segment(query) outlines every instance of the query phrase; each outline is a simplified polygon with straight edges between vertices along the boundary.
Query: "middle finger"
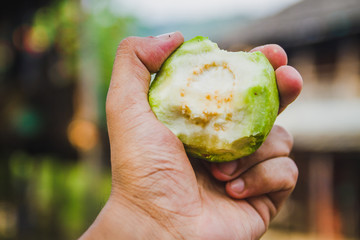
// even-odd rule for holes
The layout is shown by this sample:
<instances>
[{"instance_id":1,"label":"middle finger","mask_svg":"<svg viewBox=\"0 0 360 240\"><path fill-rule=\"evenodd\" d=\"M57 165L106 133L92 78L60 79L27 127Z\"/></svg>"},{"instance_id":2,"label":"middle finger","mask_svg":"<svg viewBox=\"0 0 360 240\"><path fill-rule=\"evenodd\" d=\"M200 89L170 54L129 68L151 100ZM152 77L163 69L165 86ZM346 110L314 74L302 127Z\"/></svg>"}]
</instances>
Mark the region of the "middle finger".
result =
<instances>
[{"instance_id":1,"label":"middle finger","mask_svg":"<svg viewBox=\"0 0 360 240\"><path fill-rule=\"evenodd\" d=\"M275 125L268 136L266 140L257 151L250 155L246 157L236 160L230 162L222 163L212 163L210 167L210 171L215 178L221 181L228 181L233 179L237 177L246 171L253 166L261 162L271 158L277 157L288 156L291 150L293 144L293 140L289 133L283 128L279 126Z\"/></svg>"}]
</instances>

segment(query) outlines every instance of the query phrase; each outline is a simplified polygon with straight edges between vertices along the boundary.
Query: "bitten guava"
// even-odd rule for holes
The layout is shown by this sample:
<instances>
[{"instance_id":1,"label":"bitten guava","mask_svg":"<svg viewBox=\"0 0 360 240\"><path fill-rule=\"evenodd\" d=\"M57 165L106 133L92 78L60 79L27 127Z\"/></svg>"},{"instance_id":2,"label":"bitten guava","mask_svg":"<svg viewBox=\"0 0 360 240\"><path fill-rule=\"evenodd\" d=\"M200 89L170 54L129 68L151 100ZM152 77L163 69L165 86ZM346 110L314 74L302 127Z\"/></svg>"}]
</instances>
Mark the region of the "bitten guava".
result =
<instances>
[{"instance_id":1,"label":"bitten guava","mask_svg":"<svg viewBox=\"0 0 360 240\"><path fill-rule=\"evenodd\" d=\"M220 162L231 161L252 154L264 142L272 127L277 116L279 105L279 98L274 69L265 56L260 52L229 52L221 49L207 38L200 36L185 42L166 60L150 85L149 94L149 103L157 118L167 126L183 143L188 154L192 156L214 162Z\"/></svg>"}]
</instances>

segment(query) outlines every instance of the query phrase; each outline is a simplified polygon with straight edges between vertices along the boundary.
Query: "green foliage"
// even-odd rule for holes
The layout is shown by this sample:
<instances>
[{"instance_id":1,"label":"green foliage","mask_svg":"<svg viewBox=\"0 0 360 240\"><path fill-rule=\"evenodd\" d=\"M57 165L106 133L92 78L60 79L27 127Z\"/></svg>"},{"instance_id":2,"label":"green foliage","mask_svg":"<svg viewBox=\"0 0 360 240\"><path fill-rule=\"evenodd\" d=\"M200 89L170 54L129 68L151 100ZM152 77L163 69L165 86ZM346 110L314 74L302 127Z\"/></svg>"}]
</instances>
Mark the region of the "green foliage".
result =
<instances>
[{"instance_id":1,"label":"green foliage","mask_svg":"<svg viewBox=\"0 0 360 240\"><path fill-rule=\"evenodd\" d=\"M134 22L134 20L130 18L120 18L112 14L106 7L105 9L92 15L88 15L83 27L83 33L88 41L85 51L92 53L88 56L96 62L99 81L98 82L98 99L100 118L102 124L105 125L105 114L104 110L106 95L109 86L115 54L116 54L117 47L121 40L128 35L130 31L130 27Z\"/></svg>"},{"instance_id":2,"label":"green foliage","mask_svg":"<svg viewBox=\"0 0 360 240\"><path fill-rule=\"evenodd\" d=\"M13 206L15 218L19 215L16 237L21 238L24 233L28 239L76 239L93 221L105 203L110 193L111 183L111 176L108 168L91 165L86 159L67 161L46 155L35 156L19 151L0 162L0 192L4 193L0 198L0 204L4 202ZM115 57L117 46L122 39L130 34L135 22L134 18L119 16L111 11L110 0L98 1L57 0L37 10L32 21L29 25L23 25L20 29L24 29L24 44L21 49L31 54L46 54L52 58L46 63L49 70L49 80L58 87L64 87L71 83L73 88L84 87L84 93L94 97L98 108L93 111L98 114L100 129L105 130L105 99L111 76L113 62ZM44 126L37 112L31 109L15 116L14 127L25 136L33 136ZM30 229L25 233L21 232L24 227ZM85 81L88 90L81 81ZM3 220L0 212L0 222ZM88 93L95 90L95 94Z\"/></svg>"},{"instance_id":3,"label":"green foliage","mask_svg":"<svg viewBox=\"0 0 360 240\"><path fill-rule=\"evenodd\" d=\"M98 104L100 124L105 128L105 115L104 108L106 95L110 80L112 71L112 67L118 45L123 38L131 34L131 30L135 25L135 18L119 16L111 11L110 1L91 2L87 8L82 6L80 1L61 0L55 2L51 5L40 9L35 14L32 27L34 33L32 39L34 51L43 51L51 49L55 49L60 58L59 61L61 68L59 73L64 79L69 78L76 81L83 77L84 72L80 68L84 62L92 62L91 67L88 71L97 73L93 84L95 86Z\"/></svg>"},{"instance_id":4,"label":"green foliage","mask_svg":"<svg viewBox=\"0 0 360 240\"><path fill-rule=\"evenodd\" d=\"M29 218L27 221L34 223L39 231L48 231L61 233L63 239L74 239L80 235L90 225L105 203L110 193L111 185L111 178L110 171L106 170L101 171L83 161L81 162L65 163L59 159L47 156L34 157L21 152L16 152L11 157L9 162L10 174L13 181L12 187L18 199L22 199L29 211Z\"/></svg>"}]
</instances>

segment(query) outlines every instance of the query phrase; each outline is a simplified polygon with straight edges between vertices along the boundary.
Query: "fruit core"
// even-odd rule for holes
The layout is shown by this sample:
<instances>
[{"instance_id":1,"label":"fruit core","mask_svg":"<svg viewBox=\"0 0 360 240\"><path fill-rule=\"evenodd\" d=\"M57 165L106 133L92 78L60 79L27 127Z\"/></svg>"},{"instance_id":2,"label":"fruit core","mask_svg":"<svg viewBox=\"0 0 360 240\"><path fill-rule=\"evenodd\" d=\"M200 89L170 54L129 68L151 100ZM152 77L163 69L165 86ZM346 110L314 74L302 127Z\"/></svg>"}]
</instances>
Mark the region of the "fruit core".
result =
<instances>
[{"instance_id":1,"label":"fruit core","mask_svg":"<svg viewBox=\"0 0 360 240\"><path fill-rule=\"evenodd\" d=\"M215 131L226 131L226 122L231 121L232 116L234 89L238 82L234 73L227 62L214 62L216 61L193 68L188 74L186 85L181 88L179 93L181 98L180 112L184 117L194 124L206 127L210 124Z\"/></svg>"}]
</instances>

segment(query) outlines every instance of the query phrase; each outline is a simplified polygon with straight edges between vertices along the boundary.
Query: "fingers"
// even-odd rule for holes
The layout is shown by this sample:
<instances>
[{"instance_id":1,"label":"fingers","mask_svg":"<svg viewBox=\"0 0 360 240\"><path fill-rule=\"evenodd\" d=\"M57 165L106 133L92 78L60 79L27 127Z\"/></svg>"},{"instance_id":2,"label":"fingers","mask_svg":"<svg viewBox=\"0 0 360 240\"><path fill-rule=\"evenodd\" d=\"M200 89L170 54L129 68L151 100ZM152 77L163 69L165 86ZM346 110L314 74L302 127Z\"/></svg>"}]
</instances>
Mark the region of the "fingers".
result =
<instances>
[{"instance_id":1,"label":"fingers","mask_svg":"<svg viewBox=\"0 0 360 240\"><path fill-rule=\"evenodd\" d=\"M266 141L263 144L255 153L249 156L230 163L225 163L225 167L219 167L224 164L215 164L211 165L210 170L214 177L220 180L227 181L225 185L225 191L232 198L244 200L254 208L262 218L267 225L276 214L293 190L296 184L298 175L298 170L296 164L288 157L293 143L293 139L282 127L274 126ZM234 173L228 175L221 172L222 168Z\"/></svg>"},{"instance_id":2,"label":"fingers","mask_svg":"<svg viewBox=\"0 0 360 240\"><path fill-rule=\"evenodd\" d=\"M301 75L292 67L286 65L287 63L287 57L286 53L279 45L273 44L269 44L263 46L257 47L251 50L251 52L260 51L267 57L269 61L272 65L275 70L277 82L280 98L280 103L279 114L292 102L293 102L300 93L302 88L303 82Z\"/></svg>"},{"instance_id":3,"label":"fingers","mask_svg":"<svg viewBox=\"0 0 360 240\"><path fill-rule=\"evenodd\" d=\"M250 51L251 52L259 51L263 53L267 58L272 65L275 70L281 66L286 65L287 63L287 57L286 53L283 48L276 44L270 44L261 46L255 48Z\"/></svg>"},{"instance_id":4,"label":"fingers","mask_svg":"<svg viewBox=\"0 0 360 240\"><path fill-rule=\"evenodd\" d=\"M291 135L283 128L275 125L268 136L266 140L258 150L250 156L242 158L241 159L226 163L217 163L211 164L210 170L214 177L222 181L228 181L234 179L246 171L253 166L261 162L271 158L279 157L284 156L288 156L291 150L293 143L293 139Z\"/></svg>"},{"instance_id":5,"label":"fingers","mask_svg":"<svg viewBox=\"0 0 360 240\"><path fill-rule=\"evenodd\" d=\"M279 113L280 113L291 103L295 100L300 93L302 88L303 82L302 78L298 71L294 68L290 66L281 66L275 71L276 75L278 88L280 95L280 102Z\"/></svg>"},{"instance_id":6,"label":"fingers","mask_svg":"<svg viewBox=\"0 0 360 240\"><path fill-rule=\"evenodd\" d=\"M226 191L232 198L241 199L249 198L267 194L277 209L279 208L295 187L298 175L298 170L296 165L289 157L279 157L264 161L256 165L235 179L226 184Z\"/></svg>"}]
</instances>

